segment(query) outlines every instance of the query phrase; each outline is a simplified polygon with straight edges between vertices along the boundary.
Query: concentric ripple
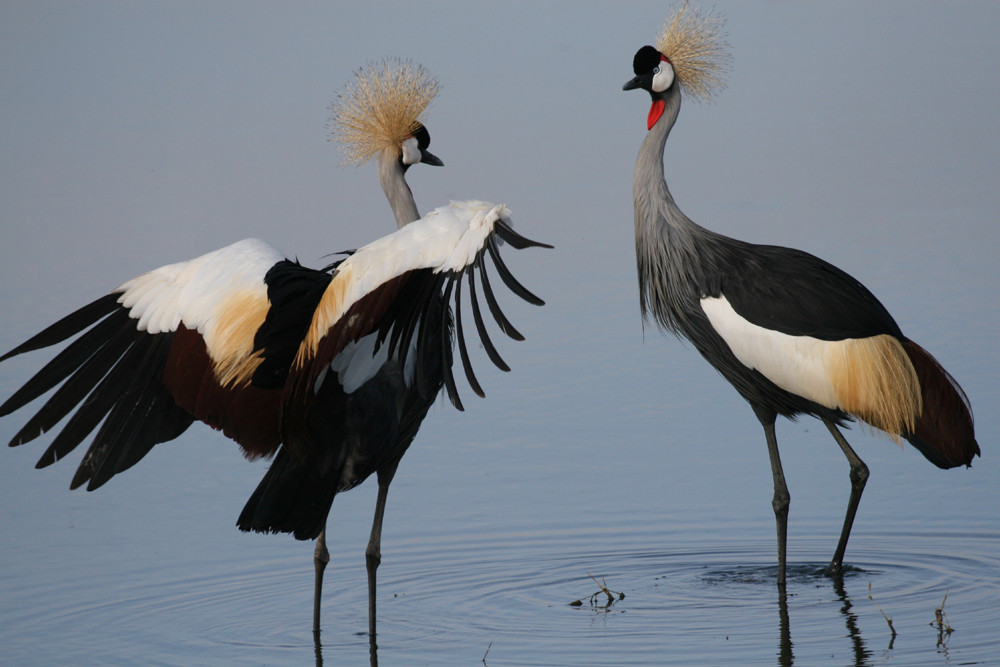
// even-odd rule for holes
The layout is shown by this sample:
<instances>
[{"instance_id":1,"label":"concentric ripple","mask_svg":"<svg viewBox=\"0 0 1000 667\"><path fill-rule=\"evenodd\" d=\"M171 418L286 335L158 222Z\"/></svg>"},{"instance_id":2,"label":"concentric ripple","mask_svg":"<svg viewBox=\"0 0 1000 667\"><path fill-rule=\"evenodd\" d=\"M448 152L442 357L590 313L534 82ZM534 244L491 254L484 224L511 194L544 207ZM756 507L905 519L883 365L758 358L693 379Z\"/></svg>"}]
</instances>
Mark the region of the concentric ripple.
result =
<instances>
[{"instance_id":1,"label":"concentric ripple","mask_svg":"<svg viewBox=\"0 0 1000 667\"><path fill-rule=\"evenodd\" d=\"M774 545L766 535L757 540L711 536L670 544L656 526L620 526L614 528L469 535L410 536L384 543L379 580L378 659L384 664L479 664L485 655L487 665L812 664L986 664L1000 653L1000 535L991 533L905 533L855 536L842 586L822 574L825 564L815 558L832 547L826 540L799 536L790 546L787 598L780 600L775 585ZM12 602L24 597L27 613L10 621L11 636L30 636L44 626L58 633L59 654L79 656L78 664L120 663L167 655L184 663L205 664L369 664L366 577L362 553L336 553L327 572L320 646L311 634L312 566L308 544L266 539L254 543L253 558L199 558L156 569L154 578L138 563L134 571L94 574L108 579L106 596L56 608L46 604L46 588L5 582L2 593ZM10 664L45 663L46 647L28 641L7 646ZM93 634L118 638L110 645L90 646ZM615 593L611 605L597 581ZM64 590L52 599L74 597Z\"/></svg>"}]
</instances>

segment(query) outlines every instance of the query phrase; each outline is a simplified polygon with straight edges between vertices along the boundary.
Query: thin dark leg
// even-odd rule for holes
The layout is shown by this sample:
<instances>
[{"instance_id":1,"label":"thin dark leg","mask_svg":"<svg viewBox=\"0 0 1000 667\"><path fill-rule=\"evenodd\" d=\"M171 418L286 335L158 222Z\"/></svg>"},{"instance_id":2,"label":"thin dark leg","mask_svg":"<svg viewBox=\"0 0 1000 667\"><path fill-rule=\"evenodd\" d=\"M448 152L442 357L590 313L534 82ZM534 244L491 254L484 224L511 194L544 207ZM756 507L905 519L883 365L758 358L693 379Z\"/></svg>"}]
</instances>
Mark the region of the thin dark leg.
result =
<instances>
[{"instance_id":1,"label":"thin dark leg","mask_svg":"<svg viewBox=\"0 0 1000 667\"><path fill-rule=\"evenodd\" d=\"M828 420L823 420L847 458L851 467L850 476L852 487L841 535L833 558L826 571L827 576L841 577L843 573L843 562L849 537L864 488L869 477L869 469L851 447L834 423Z\"/></svg>"},{"instance_id":2,"label":"thin dark leg","mask_svg":"<svg viewBox=\"0 0 1000 667\"><path fill-rule=\"evenodd\" d=\"M320 619L323 577L325 569L330 559L329 553L327 549L325 537L325 525L324 528L316 539L314 553L315 578L314 597L314 617L313 630L317 636L320 631Z\"/></svg>"},{"instance_id":3,"label":"thin dark leg","mask_svg":"<svg viewBox=\"0 0 1000 667\"><path fill-rule=\"evenodd\" d=\"M369 543L366 550L366 560L368 579L369 607L369 628L370 646L374 652L376 648L376 572L381 560L381 552L380 548L383 519L388 489L395 472L395 465L391 470L378 472L378 494L374 518Z\"/></svg>"},{"instance_id":4,"label":"thin dark leg","mask_svg":"<svg viewBox=\"0 0 1000 667\"><path fill-rule=\"evenodd\" d=\"M786 556L787 520L790 502L790 497L783 472L776 440L775 427L776 413L761 408L753 407L765 431L773 479L774 489L772 504L776 522L778 549L778 573L777 582L780 592L784 594L786 582Z\"/></svg>"}]
</instances>

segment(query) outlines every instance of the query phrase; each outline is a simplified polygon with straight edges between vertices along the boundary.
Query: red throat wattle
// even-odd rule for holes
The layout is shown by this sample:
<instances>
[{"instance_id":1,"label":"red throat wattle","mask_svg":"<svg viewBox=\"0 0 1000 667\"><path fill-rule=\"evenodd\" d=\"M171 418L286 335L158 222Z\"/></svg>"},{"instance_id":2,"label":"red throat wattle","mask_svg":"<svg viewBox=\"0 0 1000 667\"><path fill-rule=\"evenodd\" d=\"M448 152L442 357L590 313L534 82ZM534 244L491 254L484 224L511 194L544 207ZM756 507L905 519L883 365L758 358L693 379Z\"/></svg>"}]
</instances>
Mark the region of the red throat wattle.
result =
<instances>
[{"instance_id":1,"label":"red throat wattle","mask_svg":"<svg viewBox=\"0 0 1000 667\"><path fill-rule=\"evenodd\" d=\"M665 101L661 99L653 100L647 119L647 130L651 129L658 120L662 114L665 106Z\"/></svg>"}]
</instances>

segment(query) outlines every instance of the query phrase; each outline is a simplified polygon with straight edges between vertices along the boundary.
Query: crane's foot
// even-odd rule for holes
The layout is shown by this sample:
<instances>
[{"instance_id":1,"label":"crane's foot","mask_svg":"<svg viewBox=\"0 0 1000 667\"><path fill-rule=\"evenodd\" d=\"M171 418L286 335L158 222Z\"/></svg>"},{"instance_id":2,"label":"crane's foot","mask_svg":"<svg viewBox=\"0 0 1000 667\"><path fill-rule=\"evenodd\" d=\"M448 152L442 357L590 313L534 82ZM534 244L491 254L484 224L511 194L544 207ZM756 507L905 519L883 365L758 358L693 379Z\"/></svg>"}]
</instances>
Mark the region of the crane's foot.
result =
<instances>
[{"instance_id":1,"label":"crane's foot","mask_svg":"<svg viewBox=\"0 0 1000 667\"><path fill-rule=\"evenodd\" d=\"M838 561L832 561L827 567L824 572L825 576L832 578L838 581L842 581L844 572L843 564Z\"/></svg>"}]
</instances>

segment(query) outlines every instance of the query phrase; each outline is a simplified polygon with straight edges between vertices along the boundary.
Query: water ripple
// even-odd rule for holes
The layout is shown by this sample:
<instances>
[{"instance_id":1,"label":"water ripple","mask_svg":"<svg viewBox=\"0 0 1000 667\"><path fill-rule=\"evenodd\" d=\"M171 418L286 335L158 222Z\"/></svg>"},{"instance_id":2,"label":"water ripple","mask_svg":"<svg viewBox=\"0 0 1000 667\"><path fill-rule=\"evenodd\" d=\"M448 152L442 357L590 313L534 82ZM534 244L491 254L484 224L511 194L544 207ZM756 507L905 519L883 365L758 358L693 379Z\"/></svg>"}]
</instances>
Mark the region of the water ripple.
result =
<instances>
[{"instance_id":1,"label":"water ripple","mask_svg":"<svg viewBox=\"0 0 1000 667\"><path fill-rule=\"evenodd\" d=\"M650 526L622 526L616 529L504 533L479 537L463 534L414 537L391 543L379 574L379 658L386 664L473 664L489 650L487 665L575 665L722 664L939 664L985 664L1000 652L997 600L1000 596L1000 535L989 533L898 533L856 536L842 587L821 574L826 563L808 559L832 546L820 538L799 538L790 546L787 599L779 599L775 585L774 545L769 539L702 537L700 543L669 543ZM157 570L154 577L137 565L134 572L107 574L107 593L89 600L60 592L76 602L56 607L43 603L49 592L36 581L22 586L6 580L0 590L9 602L32 598L23 615L4 620L12 636L32 634L38 626L72 629L59 637L61 655L88 655L92 635L108 636L93 663L134 661L137 656L170 656L195 664L312 662L316 650L311 631L312 566L304 544L260 560L198 559ZM331 664L367 664L367 598L363 557L336 557L327 572L321 656ZM12 643L9 658L20 663L38 662L38 647ZM607 603L591 575L625 597ZM935 625L935 610L942 606L953 633ZM892 619L895 639L882 612Z\"/></svg>"}]
</instances>

